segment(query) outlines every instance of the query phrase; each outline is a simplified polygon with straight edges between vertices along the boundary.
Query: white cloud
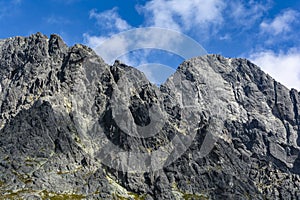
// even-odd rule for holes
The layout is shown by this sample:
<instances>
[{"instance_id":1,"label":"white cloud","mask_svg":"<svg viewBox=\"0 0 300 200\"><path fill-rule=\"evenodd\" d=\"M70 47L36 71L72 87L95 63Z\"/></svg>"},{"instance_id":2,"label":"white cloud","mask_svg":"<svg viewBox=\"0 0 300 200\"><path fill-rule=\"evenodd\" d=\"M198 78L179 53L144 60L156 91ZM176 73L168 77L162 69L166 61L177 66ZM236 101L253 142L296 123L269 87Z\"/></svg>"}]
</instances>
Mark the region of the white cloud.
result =
<instances>
[{"instance_id":1,"label":"white cloud","mask_svg":"<svg viewBox=\"0 0 300 200\"><path fill-rule=\"evenodd\" d=\"M134 29L127 31L122 32L118 34L113 35L109 40L104 41L105 38L101 37L100 38L91 36L87 34L85 35L86 39L86 42L92 46L96 46L95 50L106 62L111 63L117 58L123 55L136 50L145 49L157 49L170 52L183 58L187 59L192 57L201 55L206 54L206 52L199 43L192 39L179 32L174 31L167 29L159 28L155 28L144 28ZM99 46L97 48L97 42Z\"/></svg>"},{"instance_id":2,"label":"white cloud","mask_svg":"<svg viewBox=\"0 0 300 200\"><path fill-rule=\"evenodd\" d=\"M268 0L264 2L260 2L252 0L246 1L234 0L236 1L230 1L227 12L229 16L233 19L235 24L241 25L248 28L252 28L251 25L252 25L260 19L269 8L270 1Z\"/></svg>"},{"instance_id":3,"label":"white cloud","mask_svg":"<svg viewBox=\"0 0 300 200\"><path fill-rule=\"evenodd\" d=\"M90 34L86 33L83 34L84 39L84 43L88 46L92 48L95 48L100 45L106 40L108 39L108 37L102 36L91 36Z\"/></svg>"},{"instance_id":4,"label":"white cloud","mask_svg":"<svg viewBox=\"0 0 300 200\"><path fill-rule=\"evenodd\" d=\"M271 34L272 35L278 35L282 33L287 33L291 31L292 29L292 24L297 21L298 21L299 16L299 12L298 12L294 10L286 10L281 14L277 16L271 21L267 22L268 21L263 21L260 25L262 32Z\"/></svg>"},{"instance_id":5,"label":"white cloud","mask_svg":"<svg viewBox=\"0 0 300 200\"><path fill-rule=\"evenodd\" d=\"M91 10L90 13L90 18L94 18L97 20L97 24L99 25L102 30L107 30L113 32L118 32L127 30L131 28L131 26L124 20L120 17L117 11L117 8L113 8L113 9L98 13L97 12L96 10Z\"/></svg>"},{"instance_id":6,"label":"white cloud","mask_svg":"<svg viewBox=\"0 0 300 200\"><path fill-rule=\"evenodd\" d=\"M212 29L217 28L220 34L218 37L221 40L229 40L234 36L224 32L219 31L226 26L233 28L245 28L252 29L254 25L260 25L259 28L265 32L278 36L278 34L285 33L292 29L292 25L296 20L297 12L291 10L287 10L270 21L262 21L264 15L270 7L270 0L257 1L251 0L247 1L243 0L224 1L220 0L191 0L187 1L171 0L151 0L142 5L137 6L138 13L145 15L145 20L141 27L153 26L158 27L167 28L187 33L195 32L202 37L209 38L212 33ZM292 49L286 53L276 53L272 51L266 51L254 53L250 56L250 59L277 80L290 88L300 88L300 50ZM94 36L88 34L84 34L85 42L93 48L97 47L112 35L119 32L132 28L126 21L119 16L116 7L114 9L98 13L94 9L90 13L90 17L95 18L102 31L105 30L104 35ZM136 66L147 63L147 52L141 52L122 55L122 52L129 52L135 44L130 44L131 38L117 38L117 42L110 43L111 50L107 49L104 53L113 53L113 55L120 52L120 59L124 62ZM137 39L137 41L142 42L144 46L153 46L166 45L172 49L174 41L178 41L171 36L163 33L158 36L152 34L148 36L144 32L133 37L149 38L146 40L141 40ZM150 77L154 73L146 71Z\"/></svg>"},{"instance_id":7,"label":"white cloud","mask_svg":"<svg viewBox=\"0 0 300 200\"><path fill-rule=\"evenodd\" d=\"M90 18L92 18L96 19L100 32L104 33L98 36L90 35L89 33L85 33L83 34L84 40L85 43L92 48L94 48L97 53L100 54L97 51L96 47L100 46L104 42L110 38L110 36L114 35L115 34L129 29L132 28L126 21L119 16L118 12L116 6L115 8L101 12L98 13L95 9L90 11ZM104 52L102 51L100 56L109 57L111 54L114 55L119 53L115 51L120 51L120 52L124 51L127 47L126 40L126 38L118 37L120 38L116 38L108 47L111 49L108 49ZM110 60L106 60L106 62L111 62ZM105 55L102 54L105 53Z\"/></svg>"},{"instance_id":8,"label":"white cloud","mask_svg":"<svg viewBox=\"0 0 300 200\"><path fill-rule=\"evenodd\" d=\"M291 49L286 53L281 52L279 53L275 53L272 51L264 51L259 53L255 53L250 56L250 60L252 61L259 66L266 72L272 76L276 80L280 82L289 88L295 88L299 90L300 88L300 50L295 49Z\"/></svg>"},{"instance_id":9,"label":"white cloud","mask_svg":"<svg viewBox=\"0 0 300 200\"><path fill-rule=\"evenodd\" d=\"M63 17L53 15L51 16L47 18L46 17L46 22L49 24L59 24L64 25L62 24L67 24L71 23L71 21Z\"/></svg>"},{"instance_id":10,"label":"white cloud","mask_svg":"<svg viewBox=\"0 0 300 200\"><path fill-rule=\"evenodd\" d=\"M85 34L85 39L87 43L90 47L94 48L95 52L103 58L107 63L112 64L116 58L117 59L125 53L123 52L128 52L128 42L127 42L129 38L117 35L114 39L110 39L109 37L101 36L91 36L87 34ZM104 46L101 45L103 44Z\"/></svg>"},{"instance_id":11,"label":"white cloud","mask_svg":"<svg viewBox=\"0 0 300 200\"><path fill-rule=\"evenodd\" d=\"M225 35L219 37L219 40L231 40L232 39L230 34L226 33Z\"/></svg>"},{"instance_id":12,"label":"white cloud","mask_svg":"<svg viewBox=\"0 0 300 200\"><path fill-rule=\"evenodd\" d=\"M137 7L137 10L145 15L146 19L146 26L153 26L165 28L169 28L174 30L183 31L188 31L192 29L196 29L207 28L206 26L210 25L216 25L222 23L223 19L221 13L225 6L222 0L191 0L187 1L169 0L151 0L144 5Z\"/></svg>"}]
</instances>

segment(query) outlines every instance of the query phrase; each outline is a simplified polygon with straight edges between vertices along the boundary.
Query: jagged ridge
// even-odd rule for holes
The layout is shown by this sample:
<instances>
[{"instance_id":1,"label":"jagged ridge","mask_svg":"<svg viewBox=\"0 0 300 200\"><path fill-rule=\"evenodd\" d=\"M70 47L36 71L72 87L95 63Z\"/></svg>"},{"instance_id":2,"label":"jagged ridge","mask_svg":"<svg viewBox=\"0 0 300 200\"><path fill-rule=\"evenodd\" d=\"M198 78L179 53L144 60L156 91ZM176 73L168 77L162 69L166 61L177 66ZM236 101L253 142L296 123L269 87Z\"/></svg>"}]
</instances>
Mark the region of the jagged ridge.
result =
<instances>
[{"instance_id":1,"label":"jagged ridge","mask_svg":"<svg viewBox=\"0 0 300 200\"><path fill-rule=\"evenodd\" d=\"M260 199L269 198L294 199L299 196L299 166L299 94L295 89L289 90L266 74L253 64L244 59L231 59L216 55L208 55L191 59L182 63L174 74L159 88L149 82L141 72L119 62L110 67L88 47L81 45L67 47L59 36L51 34L50 39L38 33L29 37L16 37L0 41L0 125L0 191L4 198L26 198L41 197L46 199L52 196L64 198L110 199L114 198L167 199L218 199L222 198L237 199ZM146 138L127 134L129 130L122 129L117 121L119 113L114 108L116 102L124 107L127 117L124 123L135 123L142 127L149 126L152 106L160 110L164 119L158 132L153 136ZM169 158L161 165L153 161L147 164L128 158L130 162L121 162L122 158L117 150L140 152L147 158L156 152L165 151L169 153ZM208 137L214 142L210 152L202 148ZM178 145L189 146L181 156L178 150L168 152L171 147L176 149ZM181 84L179 90L176 86L179 79ZM183 97L177 96L180 91Z\"/></svg>"}]
</instances>

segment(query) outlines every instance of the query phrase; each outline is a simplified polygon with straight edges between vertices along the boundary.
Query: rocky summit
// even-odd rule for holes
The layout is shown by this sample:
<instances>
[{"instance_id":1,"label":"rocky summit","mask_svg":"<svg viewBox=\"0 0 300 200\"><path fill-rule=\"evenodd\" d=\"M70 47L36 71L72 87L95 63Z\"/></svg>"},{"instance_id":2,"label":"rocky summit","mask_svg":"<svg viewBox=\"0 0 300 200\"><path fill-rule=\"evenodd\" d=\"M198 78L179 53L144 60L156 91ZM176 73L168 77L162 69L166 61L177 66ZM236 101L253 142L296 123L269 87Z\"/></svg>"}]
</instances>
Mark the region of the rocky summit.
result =
<instances>
[{"instance_id":1,"label":"rocky summit","mask_svg":"<svg viewBox=\"0 0 300 200\"><path fill-rule=\"evenodd\" d=\"M143 73L134 68L117 61L111 66L107 64L91 49L83 45L68 47L58 35L47 36L39 33L26 37L17 37L0 40L0 199L189 199L300 199L300 115L300 93L294 89L290 90L265 73L261 69L245 59L225 58L219 55L207 55L190 59L183 62L172 76L163 84L159 86L150 83Z\"/></svg>"}]
</instances>

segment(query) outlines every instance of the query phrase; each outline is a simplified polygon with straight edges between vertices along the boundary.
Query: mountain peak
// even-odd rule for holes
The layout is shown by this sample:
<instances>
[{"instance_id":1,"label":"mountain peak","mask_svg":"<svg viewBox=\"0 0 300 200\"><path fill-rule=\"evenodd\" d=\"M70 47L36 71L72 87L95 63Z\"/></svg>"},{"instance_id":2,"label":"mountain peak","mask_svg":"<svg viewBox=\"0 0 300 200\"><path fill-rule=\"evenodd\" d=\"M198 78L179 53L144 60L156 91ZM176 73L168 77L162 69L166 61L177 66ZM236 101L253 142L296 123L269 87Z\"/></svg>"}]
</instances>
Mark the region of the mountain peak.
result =
<instances>
[{"instance_id":1,"label":"mountain peak","mask_svg":"<svg viewBox=\"0 0 300 200\"><path fill-rule=\"evenodd\" d=\"M299 143L300 123L299 111L300 94L295 90L289 90L246 59L225 58L220 55L208 55L192 58L183 62L169 79L158 88L149 82L143 73L118 61L111 66L107 64L90 48L80 44L68 47L58 35L51 35L49 39L40 32L29 37L16 37L0 41L0 195L5 198L47 198L51 197L97 199L188 199L253 198L258 199L271 198L292 199L299 196L300 180Z\"/></svg>"}]
</instances>

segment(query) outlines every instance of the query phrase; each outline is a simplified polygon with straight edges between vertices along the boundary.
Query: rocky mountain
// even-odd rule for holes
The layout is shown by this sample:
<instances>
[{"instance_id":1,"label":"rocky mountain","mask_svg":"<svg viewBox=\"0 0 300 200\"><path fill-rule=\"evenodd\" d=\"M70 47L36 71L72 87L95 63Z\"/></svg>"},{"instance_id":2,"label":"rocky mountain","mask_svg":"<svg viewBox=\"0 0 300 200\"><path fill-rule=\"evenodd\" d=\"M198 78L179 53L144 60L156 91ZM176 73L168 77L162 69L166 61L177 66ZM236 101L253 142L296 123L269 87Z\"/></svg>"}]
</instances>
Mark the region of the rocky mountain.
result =
<instances>
[{"instance_id":1,"label":"rocky mountain","mask_svg":"<svg viewBox=\"0 0 300 200\"><path fill-rule=\"evenodd\" d=\"M17 37L0 40L0 199L193 199L300 199L300 115L300 95L298 91L288 89L247 60L227 58L217 55L207 55L184 61L167 81L159 87L150 83L143 74L136 69L117 61L111 66L107 64L89 48L83 45L67 46L59 36L52 34L50 38L38 33L27 37Z\"/></svg>"}]
</instances>

